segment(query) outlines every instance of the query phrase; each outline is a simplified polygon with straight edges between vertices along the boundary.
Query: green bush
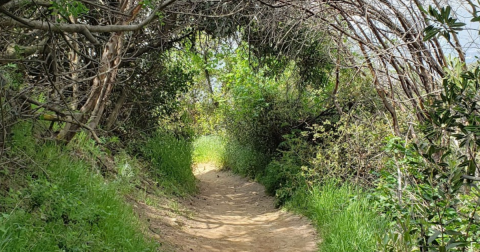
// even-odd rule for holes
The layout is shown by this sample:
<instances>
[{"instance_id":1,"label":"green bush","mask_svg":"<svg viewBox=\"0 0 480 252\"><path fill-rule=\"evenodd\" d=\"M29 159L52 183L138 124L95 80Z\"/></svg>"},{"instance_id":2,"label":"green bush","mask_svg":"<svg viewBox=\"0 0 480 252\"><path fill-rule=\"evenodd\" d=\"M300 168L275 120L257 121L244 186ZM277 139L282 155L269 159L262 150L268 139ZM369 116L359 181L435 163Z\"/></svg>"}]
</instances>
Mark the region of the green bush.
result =
<instances>
[{"instance_id":1,"label":"green bush","mask_svg":"<svg viewBox=\"0 0 480 252\"><path fill-rule=\"evenodd\" d=\"M261 174L258 172L262 171L267 164L270 159L267 155L257 150L253 147L249 145L241 144L235 140L229 140L226 142L224 162L223 167L230 169L234 172L246 176L250 177L254 177Z\"/></svg>"},{"instance_id":2,"label":"green bush","mask_svg":"<svg viewBox=\"0 0 480 252\"><path fill-rule=\"evenodd\" d=\"M146 240L141 231L141 226L132 209L124 200L121 192L125 192L125 185L117 180L109 182L103 178L97 166L90 163L86 157L91 152L83 153L90 147L86 146L80 149L68 150L52 143L40 144L36 143L30 132L29 125L24 124L18 127L14 132L12 143L11 157L19 157L18 170L6 168L0 178L4 184L8 186L9 190L0 194L0 251L156 251L156 245L152 242ZM96 152L101 153L97 148Z\"/></svg>"},{"instance_id":3,"label":"green bush","mask_svg":"<svg viewBox=\"0 0 480 252\"><path fill-rule=\"evenodd\" d=\"M173 134L163 133L156 133L150 137L142 147L141 150L144 157L151 162L152 166L151 172L155 180L169 192L179 195L190 194L196 192L196 182L192 170L192 166L193 162L192 158L193 152L191 143L184 139L175 137Z\"/></svg>"}]
</instances>

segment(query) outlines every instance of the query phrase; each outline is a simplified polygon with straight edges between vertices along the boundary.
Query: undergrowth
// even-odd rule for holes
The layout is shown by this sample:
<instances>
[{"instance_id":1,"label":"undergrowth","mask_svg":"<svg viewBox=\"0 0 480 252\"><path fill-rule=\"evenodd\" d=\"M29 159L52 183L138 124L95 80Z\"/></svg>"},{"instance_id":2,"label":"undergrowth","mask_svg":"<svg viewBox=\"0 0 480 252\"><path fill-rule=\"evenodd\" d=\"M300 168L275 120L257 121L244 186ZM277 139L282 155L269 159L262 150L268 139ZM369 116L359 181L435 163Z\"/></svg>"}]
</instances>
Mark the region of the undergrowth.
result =
<instances>
[{"instance_id":1,"label":"undergrowth","mask_svg":"<svg viewBox=\"0 0 480 252\"><path fill-rule=\"evenodd\" d=\"M320 245L320 251L325 252L348 251L376 251L377 237L381 235L387 227L387 223L371 208L371 204L363 191L353 186L346 184L340 186L330 180L323 186L317 186L310 190L298 190L290 200L286 202L286 208L303 214L311 219L319 230L322 241Z\"/></svg>"},{"instance_id":2,"label":"undergrowth","mask_svg":"<svg viewBox=\"0 0 480 252\"><path fill-rule=\"evenodd\" d=\"M225 149L225 154L223 166L224 167L231 170L236 173L246 176L251 177L257 177L260 173L268 163L270 159L268 156L255 149L254 146L243 145L238 142L234 140L228 140Z\"/></svg>"},{"instance_id":3,"label":"undergrowth","mask_svg":"<svg viewBox=\"0 0 480 252\"><path fill-rule=\"evenodd\" d=\"M225 158L226 145L225 141L222 137L213 135L209 135L207 136L202 136L196 139L193 144L194 151L193 152L193 159L195 163L212 163L220 167L225 161L224 156Z\"/></svg>"},{"instance_id":4,"label":"undergrowth","mask_svg":"<svg viewBox=\"0 0 480 252\"><path fill-rule=\"evenodd\" d=\"M158 132L148 139L141 149L141 151L144 157L152 163L152 174L157 183L168 193L172 193L177 195L182 196L196 192L196 183L195 178L192 172L192 166L193 162L192 157L193 151L192 144L188 141L182 138L178 138L172 134Z\"/></svg>"},{"instance_id":5,"label":"undergrowth","mask_svg":"<svg viewBox=\"0 0 480 252\"><path fill-rule=\"evenodd\" d=\"M73 144L67 148L51 143L37 143L31 133L29 124L18 126L14 133L9 166L4 167L0 176L2 188L0 196L0 251L155 251L157 246L153 242L144 238L141 224L135 215L132 208L126 203L123 197L132 188L131 175L134 169L124 162L117 178L106 179L101 175L105 173L97 164L96 158L103 153L84 135L79 135Z\"/></svg>"}]
</instances>

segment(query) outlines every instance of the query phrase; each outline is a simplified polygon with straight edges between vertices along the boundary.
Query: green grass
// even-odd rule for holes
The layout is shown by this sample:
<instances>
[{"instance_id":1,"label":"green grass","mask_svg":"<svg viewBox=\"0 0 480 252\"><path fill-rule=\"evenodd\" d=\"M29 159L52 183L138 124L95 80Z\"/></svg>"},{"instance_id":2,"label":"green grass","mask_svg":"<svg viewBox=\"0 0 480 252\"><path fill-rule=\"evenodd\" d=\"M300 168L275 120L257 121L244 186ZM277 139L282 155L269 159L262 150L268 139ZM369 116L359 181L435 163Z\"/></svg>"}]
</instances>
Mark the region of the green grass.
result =
<instances>
[{"instance_id":1,"label":"green grass","mask_svg":"<svg viewBox=\"0 0 480 252\"><path fill-rule=\"evenodd\" d=\"M223 165L225 158L225 152L226 142L222 137L213 135L207 136L202 136L196 139L193 144L194 149L193 154L193 159L195 163L212 163L218 166Z\"/></svg>"},{"instance_id":2,"label":"green grass","mask_svg":"<svg viewBox=\"0 0 480 252\"><path fill-rule=\"evenodd\" d=\"M152 174L154 178L164 189L167 193L171 193L182 196L196 192L196 181L192 171L193 158L193 149L191 143L184 139L177 139L174 135L166 133L155 133L145 144L142 149L144 156L152 163Z\"/></svg>"},{"instance_id":3,"label":"green grass","mask_svg":"<svg viewBox=\"0 0 480 252\"><path fill-rule=\"evenodd\" d=\"M223 168L229 169L236 173L246 176L253 177L259 174L268 163L269 159L251 146L243 145L234 140L222 138L221 136L209 135L211 136L204 136L200 137L194 141L193 146L194 146L193 157L195 163L204 163L208 162L213 163Z\"/></svg>"},{"instance_id":4,"label":"green grass","mask_svg":"<svg viewBox=\"0 0 480 252\"><path fill-rule=\"evenodd\" d=\"M233 140L231 140L226 142L225 153L223 167L231 170L236 173L246 176L251 177L255 177L261 174L265 168L269 161L269 158L257 150L252 146L243 145Z\"/></svg>"},{"instance_id":5,"label":"green grass","mask_svg":"<svg viewBox=\"0 0 480 252\"><path fill-rule=\"evenodd\" d=\"M339 186L332 182L330 182L323 186L316 187L309 191L302 190L298 190L292 199L286 203L286 208L302 213L311 219L318 228L321 240L320 251L325 252L338 252L363 251L367 252L376 251L376 247L377 237L386 230L387 226L386 222L373 210L370 203L363 192L353 186L346 184Z\"/></svg>"},{"instance_id":6,"label":"green grass","mask_svg":"<svg viewBox=\"0 0 480 252\"><path fill-rule=\"evenodd\" d=\"M91 148L96 154L100 154L100 150L94 149L94 144L85 137L72 144L70 150L52 143L38 144L31 135L28 125L23 125L14 131L12 155L23 158L20 162L19 170L5 170L0 176L3 185L9 187L8 191L0 192L0 251L155 251L157 246L143 236L142 227L133 210L125 201L123 195L128 190L129 185L119 180L107 181L101 174L100 170L88 155L93 153L85 150ZM80 146L83 149L74 149Z\"/></svg>"}]
</instances>

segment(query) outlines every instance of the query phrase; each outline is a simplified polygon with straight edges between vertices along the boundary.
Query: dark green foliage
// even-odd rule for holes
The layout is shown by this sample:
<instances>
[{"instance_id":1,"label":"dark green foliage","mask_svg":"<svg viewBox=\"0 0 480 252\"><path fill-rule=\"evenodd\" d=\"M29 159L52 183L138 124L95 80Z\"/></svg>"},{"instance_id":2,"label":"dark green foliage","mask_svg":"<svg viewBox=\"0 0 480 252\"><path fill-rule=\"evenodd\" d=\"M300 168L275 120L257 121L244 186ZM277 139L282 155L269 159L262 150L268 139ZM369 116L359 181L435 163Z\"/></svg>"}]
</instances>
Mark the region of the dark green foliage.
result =
<instances>
[{"instance_id":1,"label":"dark green foliage","mask_svg":"<svg viewBox=\"0 0 480 252\"><path fill-rule=\"evenodd\" d=\"M284 136L285 141L280 144L278 157L272 160L267 166L264 172L260 178L260 180L266 187L267 192L277 197L277 203L279 206L283 204L298 190L302 190L306 189L307 183L307 179L304 175L304 171L309 163L308 160L310 157L315 155L314 149L309 144L306 138L293 133L292 134Z\"/></svg>"},{"instance_id":2,"label":"dark green foliage","mask_svg":"<svg viewBox=\"0 0 480 252\"><path fill-rule=\"evenodd\" d=\"M249 144L243 144L239 142L234 139L230 139L226 141L224 162L223 165L225 168L230 169L235 172L249 177L258 177L263 171L270 160L270 157L263 152L259 151L257 147Z\"/></svg>"},{"instance_id":3,"label":"dark green foliage","mask_svg":"<svg viewBox=\"0 0 480 252\"><path fill-rule=\"evenodd\" d=\"M469 249L478 249L480 237L480 220L477 213L477 209L480 203L480 192L472 179L478 174L477 161L477 153L480 143L477 139L480 135L480 116L478 109L480 82L480 68L462 73L459 78L454 76L444 78L444 92L438 97L431 97L432 105L428 108L427 115L429 119L423 126L425 140L418 143L406 144L400 139L391 139L386 146L392 157L389 170L383 173L377 191L379 204L386 214L396 219L395 231L388 235L383 244L385 248L399 246L403 247L416 246L422 251L429 251L433 249L441 251L465 251ZM404 239L395 238L395 232L401 233ZM397 169L397 176L392 175ZM456 145L450 141L457 141Z\"/></svg>"},{"instance_id":4,"label":"dark green foliage","mask_svg":"<svg viewBox=\"0 0 480 252\"><path fill-rule=\"evenodd\" d=\"M428 41L439 34L450 41L451 33L456 33L464 29L462 28L467 24L460 22L458 22L456 18L451 17L452 8L449 6L444 7L438 10L430 5L428 11L424 10L425 13L431 16L436 23L428 26L424 31L425 35L424 37L424 41Z\"/></svg>"},{"instance_id":5,"label":"dark green foliage","mask_svg":"<svg viewBox=\"0 0 480 252\"><path fill-rule=\"evenodd\" d=\"M124 104L130 104L128 113L122 113L118 119L118 122L124 122L116 129L124 138L129 137L138 137L138 133L153 133L159 126L160 121L159 118L168 117L177 112L180 102L178 98L180 94L187 92L193 81L195 71L187 68L184 62L177 60L169 62L170 58L168 57L161 58L159 54L146 55L145 58L136 62L137 66L130 82L121 88L127 93L127 98ZM121 96L122 91L118 91L118 96Z\"/></svg>"},{"instance_id":6,"label":"dark green foliage","mask_svg":"<svg viewBox=\"0 0 480 252\"><path fill-rule=\"evenodd\" d=\"M307 27L307 24L294 24L280 23L276 28L278 33L285 35L280 38L275 37L276 34L271 34L271 30L260 25L256 28L251 28L244 31L244 36L249 45L249 50L254 53L261 67L268 69L267 73L272 76L277 76L282 74L288 67L291 61L295 61L300 78L296 84L300 87L304 88L310 85L312 88L325 88L329 83L330 77L329 73L334 68L330 58L326 53L325 48L330 42L328 38L321 33L311 33ZM265 43L266 38L271 39L271 43Z\"/></svg>"}]
</instances>

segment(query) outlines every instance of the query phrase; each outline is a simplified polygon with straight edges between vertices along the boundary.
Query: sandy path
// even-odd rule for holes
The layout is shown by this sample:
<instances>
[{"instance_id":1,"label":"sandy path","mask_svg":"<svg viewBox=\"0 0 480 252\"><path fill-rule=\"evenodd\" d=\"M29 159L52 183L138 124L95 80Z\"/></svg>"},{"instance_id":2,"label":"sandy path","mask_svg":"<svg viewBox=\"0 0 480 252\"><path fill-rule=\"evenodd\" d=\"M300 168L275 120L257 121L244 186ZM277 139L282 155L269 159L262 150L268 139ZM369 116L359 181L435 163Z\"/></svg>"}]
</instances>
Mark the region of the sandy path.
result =
<instances>
[{"instance_id":1,"label":"sandy path","mask_svg":"<svg viewBox=\"0 0 480 252\"><path fill-rule=\"evenodd\" d=\"M228 172L217 171L212 165L200 165L194 170L199 181L200 193L189 201L183 202L187 209L179 210L175 215L158 212L159 207L153 207L143 206L144 216L149 217L150 229L157 238L172 246L166 250L177 251L200 251L219 252L242 251L275 252L316 251L316 234L314 229L306 218L291 214L274 208L274 198L265 195L263 186Z\"/></svg>"}]
</instances>

